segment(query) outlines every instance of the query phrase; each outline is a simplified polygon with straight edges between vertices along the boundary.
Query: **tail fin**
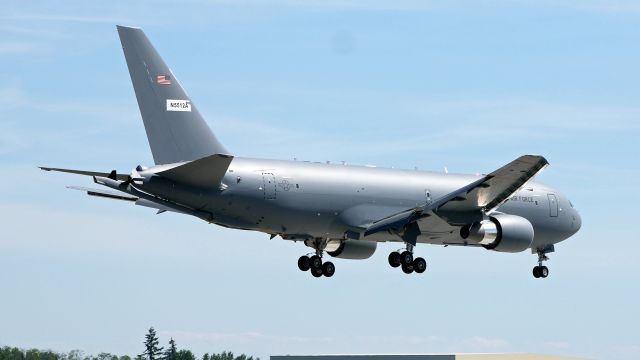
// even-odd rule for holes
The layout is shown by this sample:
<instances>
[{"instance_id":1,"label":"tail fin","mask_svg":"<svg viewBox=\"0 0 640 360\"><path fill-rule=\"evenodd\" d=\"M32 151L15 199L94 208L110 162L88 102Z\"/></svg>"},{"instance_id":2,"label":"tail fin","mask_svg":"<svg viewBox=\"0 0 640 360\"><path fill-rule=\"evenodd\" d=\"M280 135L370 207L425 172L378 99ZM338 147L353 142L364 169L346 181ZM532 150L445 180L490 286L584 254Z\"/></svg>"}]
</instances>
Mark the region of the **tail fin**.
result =
<instances>
[{"instance_id":1,"label":"tail fin","mask_svg":"<svg viewBox=\"0 0 640 360\"><path fill-rule=\"evenodd\" d=\"M229 154L217 139L185 92L177 79L159 55L144 33L140 28L117 26L118 31L129 71L155 164L164 164L195 160L214 154Z\"/></svg>"}]
</instances>

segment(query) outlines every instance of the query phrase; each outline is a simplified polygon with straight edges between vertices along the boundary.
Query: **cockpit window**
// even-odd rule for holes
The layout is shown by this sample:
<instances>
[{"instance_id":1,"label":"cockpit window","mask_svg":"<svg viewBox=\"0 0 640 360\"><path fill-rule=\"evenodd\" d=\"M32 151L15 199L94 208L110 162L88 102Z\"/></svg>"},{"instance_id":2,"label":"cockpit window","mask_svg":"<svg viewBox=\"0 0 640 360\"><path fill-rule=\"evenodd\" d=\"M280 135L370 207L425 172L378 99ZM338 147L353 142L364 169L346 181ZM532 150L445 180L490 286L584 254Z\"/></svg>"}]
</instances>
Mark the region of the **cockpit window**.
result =
<instances>
[{"instance_id":1,"label":"cockpit window","mask_svg":"<svg viewBox=\"0 0 640 360\"><path fill-rule=\"evenodd\" d=\"M574 207L571 201L569 199L569 203L572 208Z\"/></svg>"}]
</instances>

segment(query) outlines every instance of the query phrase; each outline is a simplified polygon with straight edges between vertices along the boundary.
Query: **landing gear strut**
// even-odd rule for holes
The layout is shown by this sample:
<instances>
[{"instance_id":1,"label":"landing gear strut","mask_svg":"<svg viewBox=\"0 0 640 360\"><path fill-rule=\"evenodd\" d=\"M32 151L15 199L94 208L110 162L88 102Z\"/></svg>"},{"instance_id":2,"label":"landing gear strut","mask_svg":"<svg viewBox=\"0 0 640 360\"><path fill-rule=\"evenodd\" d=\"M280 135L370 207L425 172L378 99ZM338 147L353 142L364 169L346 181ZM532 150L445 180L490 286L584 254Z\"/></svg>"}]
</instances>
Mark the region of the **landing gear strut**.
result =
<instances>
[{"instance_id":1,"label":"landing gear strut","mask_svg":"<svg viewBox=\"0 0 640 360\"><path fill-rule=\"evenodd\" d=\"M306 255L301 256L298 260L298 266L301 271L310 271L313 277L320 277L324 275L326 277L332 277L335 273L335 265L331 262L327 261L326 263L322 261L322 250L316 250L316 254L310 257Z\"/></svg>"},{"instance_id":2,"label":"landing gear strut","mask_svg":"<svg viewBox=\"0 0 640 360\"><path fill-rule=\"evenodd\" d=\"M407 249L401 252L397 251L390 253L388 259L389 265L395 268L400 267L404 273L409 274L414 272L418 273L422 273L426 270L427 264L423 258L419 257L414 259L413 252L413 245L407 244Z\"/></svg>"},{"instance_id":3,"label":"landing gear strut","mask_svg":"<svg viewBox=\"0 0 640 360\"><path fill-rule=\"evenodd\" d=\"M546 278L549 274L549 269L545 266L542 265L543 261L546 261L550 259L546 256L546 252L543 250L537 250L538 258L538 266L534 267L532 272L534 277L537 278Z\"/></svg>"}]
</instances>

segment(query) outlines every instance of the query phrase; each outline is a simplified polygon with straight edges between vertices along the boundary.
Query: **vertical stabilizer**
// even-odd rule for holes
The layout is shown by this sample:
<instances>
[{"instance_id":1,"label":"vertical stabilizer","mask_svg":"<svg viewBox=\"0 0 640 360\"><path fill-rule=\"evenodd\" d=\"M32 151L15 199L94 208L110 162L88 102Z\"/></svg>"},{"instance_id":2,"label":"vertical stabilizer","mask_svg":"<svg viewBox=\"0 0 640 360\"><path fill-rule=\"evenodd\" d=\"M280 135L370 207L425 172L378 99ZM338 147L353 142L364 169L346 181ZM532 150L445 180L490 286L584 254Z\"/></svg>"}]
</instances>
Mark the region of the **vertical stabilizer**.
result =
<instances>
[{"instance_id":1,"label":"vertical stabilizer","mask_svg":"<svg viewBox=\"0 0 640 360\"><path fill-rule=\"evenodd\" d=\"M140 28L117 26L118 31L129 71L151 150L156 164L164 164L196 160L214 154L229 154L212 132L174 75L159 55Z\"/></svg>"}]
</instances>

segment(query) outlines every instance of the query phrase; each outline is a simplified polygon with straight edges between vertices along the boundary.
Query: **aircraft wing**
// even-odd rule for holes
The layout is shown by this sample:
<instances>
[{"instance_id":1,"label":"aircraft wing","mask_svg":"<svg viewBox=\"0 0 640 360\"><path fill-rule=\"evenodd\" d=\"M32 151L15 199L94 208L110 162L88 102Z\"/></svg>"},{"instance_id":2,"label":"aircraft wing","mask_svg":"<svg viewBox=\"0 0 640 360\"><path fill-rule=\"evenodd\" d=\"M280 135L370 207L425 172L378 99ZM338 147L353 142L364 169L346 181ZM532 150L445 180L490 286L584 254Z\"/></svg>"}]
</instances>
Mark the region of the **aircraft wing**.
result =
<instances>
[{"instance_id":1,"label":"aircraft wing","mask_svg":"<svg viewBox=\"0 0 640 360\"><path fill-rule=\"evenodd\" d=\"M365 236L384 231L403 233L414 225L429 223L426 218L436 216L443 218L448 223L453 226L464 224L461 220L466 221L482 215L482 212L489 212L496 208L505 201L528 181L549 164L544 157L533 155L524 155L495 171L465 186L439 198L432 203L400 212L372 223L364 232ZM415 238L407 241L415 243Z\"/></svg>"},{"instance_id":2,"label":"aircraft wing","mask_svg":"<svg viewBox=\"0 0 640 360\"><path fill-rule=\"evenodd\" d=\"M481 185L476 187L467 193L462 201L448 202L438 207L438 211L465 211L482 210L489 212L495 209L505 201L528 181L548 165L547 161L543 156L529 155L524 155L504 166L486 176L486 180Z\"/></svg>"}]
</instances>

